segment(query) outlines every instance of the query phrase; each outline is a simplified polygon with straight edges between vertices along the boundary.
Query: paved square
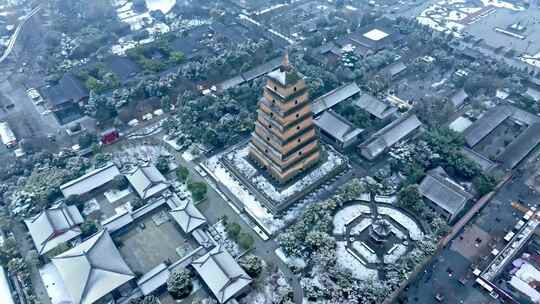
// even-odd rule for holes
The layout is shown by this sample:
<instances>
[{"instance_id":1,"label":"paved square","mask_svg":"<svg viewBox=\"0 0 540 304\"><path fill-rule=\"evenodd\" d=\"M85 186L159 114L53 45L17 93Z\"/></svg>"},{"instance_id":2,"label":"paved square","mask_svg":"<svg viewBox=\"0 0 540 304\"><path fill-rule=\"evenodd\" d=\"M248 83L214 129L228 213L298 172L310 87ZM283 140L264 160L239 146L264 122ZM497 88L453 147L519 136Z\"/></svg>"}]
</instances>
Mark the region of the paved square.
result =
<instances>
[{"instance_id":1,"label":"paved square","mask_svg":"<svg viewBox=\"0 0 540 304\"><path fill-rule=\"evenodd\" d=\"M182 258L177 252L185 254L190 252L196 248L194 241L187 236L183 234L172 219L162 223L158 226L153 219L154 216L166 210L166 208L161 208L139 220L130 226L130 230L116 238L121 244L119 249L126 262L134 272L138 272L144 274L162 262L172 263Z\"/></svg>"}]
</instances>

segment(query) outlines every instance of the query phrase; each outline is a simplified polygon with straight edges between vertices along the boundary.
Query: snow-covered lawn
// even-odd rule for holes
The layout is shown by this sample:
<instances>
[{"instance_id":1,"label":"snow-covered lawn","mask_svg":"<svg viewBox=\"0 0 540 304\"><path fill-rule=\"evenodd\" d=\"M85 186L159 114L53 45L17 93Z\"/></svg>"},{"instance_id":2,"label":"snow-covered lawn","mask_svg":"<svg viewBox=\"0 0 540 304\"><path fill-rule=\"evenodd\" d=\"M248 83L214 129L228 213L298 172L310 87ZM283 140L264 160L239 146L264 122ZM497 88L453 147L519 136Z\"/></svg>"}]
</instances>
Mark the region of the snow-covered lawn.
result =
<instances>
[{"instance_id":1,"label":"snow-covered lawn","mask_svg":"<svg viewBox=\"0 0 540 304\"><path fill-rule=\"evenodd\" d=\"M113 203L125 197L131 193L131 192L130 188L127 188L123 190L112 189L110 190L105 192L104 195L109 202L109 203Z\"/></svg>"},{"instance_id":2,"label":"snow-covered lawn","mask_svg":"<svg viewBox=\"0 0 540 304\"><path fill-rule=\"evenodd\" d=\"M388 263L394 263L407 252L407 248L405 245L401 244L396 244L396 248L389 254L386 254L384 257L384 263L390 264Z\"/></svg>"},{"instance_id":3,"label":"snow-covered lawn","mask_svg":"<svg viewBox=\"0 0 540 304\"><path fill-rule=\"evenodd\" d=\"M211 227L210 233L211 233L213 238L219 243L222 243L230 254L234 257L236 257L241 253L239 247L233 240L229 239L225 230L225 226L223 225L223 221L219 221Z\"/></svg>"},{"instance_id":4,"label":"snow-covered lawn","mask_svg":"<svg viewBox=\"0 0 540 304\"><path fill-rule=\"evenodd\" d=\"M276 255L286 264L290 267L293 266L298 268L301 269L305 268L307 264L303 258L297 257L293 257L287 256L281 248L277 248L275 251Z\"/></svg>"},{"instance_id":5,"label":"snow-covered lawn","mask_svg":"<svg viewBox=\"0 0 540 304\"><path fill-rule=\"evenodd\" d=\"M379 260L376 254L370 250L370 248L364 243L359 241L355 241L352 245L353 248L360 253L361 256L369 263L377 263L380 261Z\"/></svg>"},{"instance_id":6,"label":"snow-covered lawn","mask_svg":"<svg viewBox=\"0 0 540 304\"><path fill-rule=\"evenodd\" d=\"M39 272L52 304L71 303L72 299L64 285L64 283L59 273L56 268L52 263L48 263L39 270Z\"/></svg>"},{"instance_id":7,"label":"snow-covered lawn","mask_svg":"<svg viewBox=\"0 0 540 304\"><path fill-rule=\"evenodd\" d=\"M365 213L371 213L369 206L365 205L357 204L349 205L342 209L337 212L333 219L334 230L333 231L334 234L340 234L345 233L345 225L350 221Z\"/></svg>"},{"instance_id":8,"label":"snow-covered lawn","mask_svg":"<svg viewBox=\"0 0 540 304\"><path fill-rule=\"evenodd\" d=\"M416 223L416 222L407 215L400 211L396 209L388 207L378 206L378 213L383 215L387 215L397 222L401 224L403 227L409 231L411 239L417 241L423 239L424 235L420 227Z\"/></svg>"},{"instance_id":9,"label":"snow-covered lawn","mask_svg":"<svg viewBox=\"0 0 540 304\"><path fill-rule=\"evenodd\" d=\"M257 169L252 166L246 159L249 153L249 146L247 145L242 148L234 151L233 151L225 156L229 161L233 163L236 168L245 176L248 178L252 178L254 176L258 173Z\"/></svg>"},{"instance_id":10,"label":"snow-covered lawn","mask_svg":"<svg viewBox=\"0 0 540 304\"><path fill-rule=\"evenodd\" d=\"M308 174L297 181L288 187L279 191L263 176L261 175L252 178L252 183L272 199L277 202L282 202L293 195L301 191L318 180L323 178L345 162L344 158L331 148L329 147L326 149L327 157L326 161L313 170Z\"/></svg>"},{"instance_id":11,"label":"snow-covered lawn","mask_svg":"<svg viewBox=\"0 0 540 304\"><path fill-rule=\"evenodd\" d=\"M87 216L96 211L98 211L101 209L99 204L95 198L84 203L83 212L82 210L83 215Z\"/></svg>"},{"instance_id":12,"label":"snow-covered lawn","mask_svg":"<svg viewBox=\"0 0 540 304\"><path fill-rule=\"evenodd\" d=\"M377 270L369 268L363 264L348 251L345 246L347 242L337 242L336 250L336 254L337 262L342 266L347 268L351 270L354 277L361 280L377 279Z\"/></svg>"},{"instance_id":13,"label":"snow-covered lawn","mask_svg":"<svg viewBox=\"0 0 540 304\"><path fill-rule=\"evenodd\" d=\"M223 165L219 162L218 157L215 156L206 162L206 166L216 179L222 184L243 203L244 207L249 210L250 214L258 219L261 225L263 225L266 230L273 233L283 227L283 221L274 218L274 217L249 191L226 170Z\"/></svg>"}]
</instances>

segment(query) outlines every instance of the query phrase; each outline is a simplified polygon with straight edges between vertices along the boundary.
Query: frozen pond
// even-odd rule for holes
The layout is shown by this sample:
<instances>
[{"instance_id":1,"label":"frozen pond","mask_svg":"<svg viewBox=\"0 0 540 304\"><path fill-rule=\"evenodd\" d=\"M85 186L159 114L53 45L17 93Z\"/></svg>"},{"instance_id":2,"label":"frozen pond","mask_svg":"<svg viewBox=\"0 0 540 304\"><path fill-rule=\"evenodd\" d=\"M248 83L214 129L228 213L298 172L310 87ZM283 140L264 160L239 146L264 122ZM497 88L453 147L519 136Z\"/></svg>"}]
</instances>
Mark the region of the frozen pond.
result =
<instances>
[{"instance_id":1,"label":"frozen pond","mask_svg":"<svg viewBox=\"0 0 540 304\"><path fill-rule=\"evenodd\" d=\"M148 10L151 11L159 10L166 14L173 8L176 3L176 0L145 0Z\"/></svg>"}]
</instances>

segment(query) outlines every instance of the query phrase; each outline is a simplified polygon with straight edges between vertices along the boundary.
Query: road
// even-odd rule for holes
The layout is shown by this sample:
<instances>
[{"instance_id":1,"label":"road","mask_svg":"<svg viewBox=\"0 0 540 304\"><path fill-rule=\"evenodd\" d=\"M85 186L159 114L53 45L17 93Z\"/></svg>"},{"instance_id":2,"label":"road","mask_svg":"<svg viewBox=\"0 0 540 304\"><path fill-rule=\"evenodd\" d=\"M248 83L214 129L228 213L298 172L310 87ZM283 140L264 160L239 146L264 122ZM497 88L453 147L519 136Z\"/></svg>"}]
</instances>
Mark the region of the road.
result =
<instances>
[{"instance_id":1,"label":"road","mask_svg":"<svg viewBox=\"0 0 540 304\"><path fill-rule=\"evenodd\" d=\"M41 6L36 6L30 13L23 17L22 21L20 22L15 31L11 37L8 43L8 46L0 59L0 63L1 63L8 58L8 57L11 53L14 47L18 37L27 21L41 10Z\"/></svg>"}]
</instances>

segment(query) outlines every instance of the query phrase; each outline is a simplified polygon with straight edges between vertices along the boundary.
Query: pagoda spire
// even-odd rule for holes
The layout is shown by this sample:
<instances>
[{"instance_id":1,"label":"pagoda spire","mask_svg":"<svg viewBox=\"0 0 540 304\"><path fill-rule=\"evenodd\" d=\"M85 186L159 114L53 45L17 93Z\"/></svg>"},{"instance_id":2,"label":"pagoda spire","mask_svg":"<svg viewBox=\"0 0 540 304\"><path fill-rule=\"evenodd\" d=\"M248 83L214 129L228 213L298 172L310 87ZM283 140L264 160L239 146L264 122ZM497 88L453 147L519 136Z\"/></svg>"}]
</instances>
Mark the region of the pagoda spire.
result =
<instances>
[{"instance_id":1,"label":"pagoda spire","mask_svg":"<svg viewBox=\"0 0 540 304\"><path fill-rule=\"evenodd\" d=\"M287 49L284 54L280 68L281 71L289 71L292 69L289 58L289 53Z\"/></svg>"}]
</instances>

